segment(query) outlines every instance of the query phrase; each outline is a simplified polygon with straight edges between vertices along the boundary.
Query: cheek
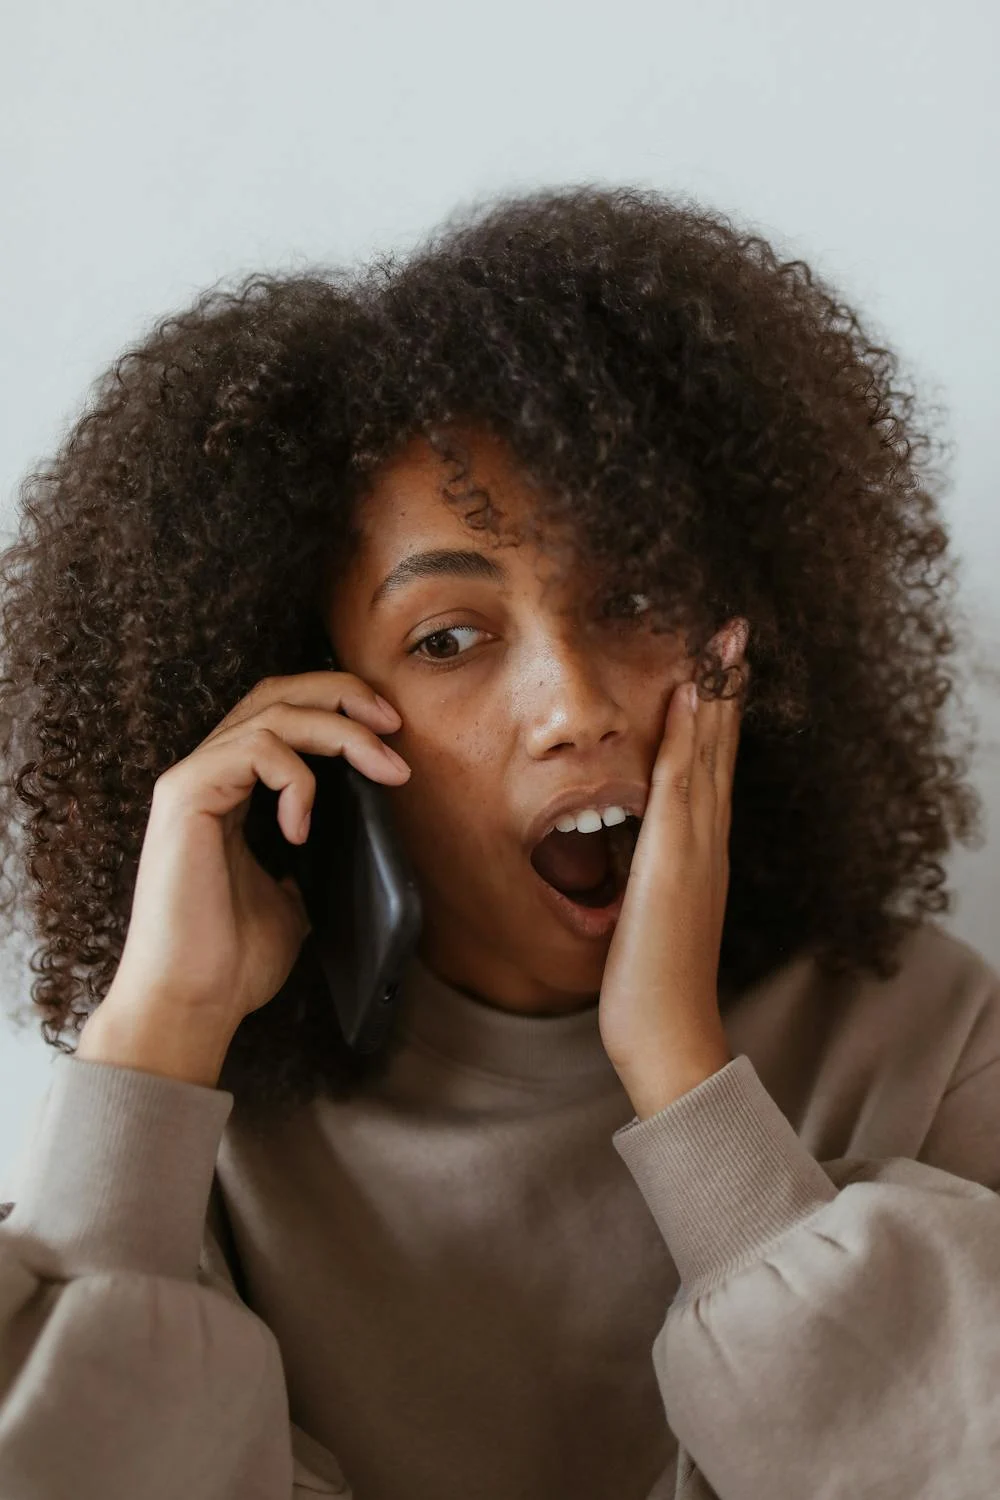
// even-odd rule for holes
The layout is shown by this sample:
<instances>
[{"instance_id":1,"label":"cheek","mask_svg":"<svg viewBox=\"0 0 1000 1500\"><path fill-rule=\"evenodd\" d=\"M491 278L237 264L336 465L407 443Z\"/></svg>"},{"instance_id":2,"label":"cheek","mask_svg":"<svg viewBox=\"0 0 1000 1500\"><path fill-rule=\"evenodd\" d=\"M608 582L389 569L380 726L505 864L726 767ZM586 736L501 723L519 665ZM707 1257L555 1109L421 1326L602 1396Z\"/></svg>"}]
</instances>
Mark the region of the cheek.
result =
<instances>
[{"instance_id":1,"label":"cheek","mask_svg":"<svg viewBox=\"0 0 1000 1500\"><path fill-rule=\"evenodd\" d=\"M389 741L411 768L411 779L394 794L400 802L418 802L422 808L439 809L454 816L473 816L481 806L495 804L502 774L501 736L496 730L470 719L467 712L459 717L444 709L435 719L407 729L406 725Z\"/></svg>"},{"instance_id":2,"label":"cheek","mask_svg":"<svg viewBox=\"0 0 1000 1500\"><path fill-rule=\"evenodd\" d=\"M394 823L403 846L415 869L433 878L435 885L451 887L457 882L474 891L490 883L501 866L510 838L499 793L500 779L488 768L474 768L450 756L436 756L417 765L412 755L406 757L413 770L409 783L390 792Z\"/></svg>"}]
</instances>

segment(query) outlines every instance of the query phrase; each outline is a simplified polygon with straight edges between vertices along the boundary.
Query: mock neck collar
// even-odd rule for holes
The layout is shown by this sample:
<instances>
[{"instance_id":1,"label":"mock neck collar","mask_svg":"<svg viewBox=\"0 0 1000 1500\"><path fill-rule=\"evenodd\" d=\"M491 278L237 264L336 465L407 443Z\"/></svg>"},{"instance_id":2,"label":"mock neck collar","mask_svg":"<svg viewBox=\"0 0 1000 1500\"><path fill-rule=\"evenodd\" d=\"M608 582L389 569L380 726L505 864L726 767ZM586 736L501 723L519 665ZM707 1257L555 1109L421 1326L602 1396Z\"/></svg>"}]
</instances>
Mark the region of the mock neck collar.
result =
<instances>
[{"instance_id":1,"label":"mock neck collar","mask_svg":"<svg viewBox=\"0 0 1000 1500\"><path fill-rule=\"evenodd\" d=\"M401 981L396 1022L400 1037L411 1038L457 1064L476 1067L511 1079L542 1082L615 1075L600 1038L597 1000L580 1010L557 1016L511 1012L475 999L435 975L417 954L412 954Z\"/></svg>"}]
</instances>

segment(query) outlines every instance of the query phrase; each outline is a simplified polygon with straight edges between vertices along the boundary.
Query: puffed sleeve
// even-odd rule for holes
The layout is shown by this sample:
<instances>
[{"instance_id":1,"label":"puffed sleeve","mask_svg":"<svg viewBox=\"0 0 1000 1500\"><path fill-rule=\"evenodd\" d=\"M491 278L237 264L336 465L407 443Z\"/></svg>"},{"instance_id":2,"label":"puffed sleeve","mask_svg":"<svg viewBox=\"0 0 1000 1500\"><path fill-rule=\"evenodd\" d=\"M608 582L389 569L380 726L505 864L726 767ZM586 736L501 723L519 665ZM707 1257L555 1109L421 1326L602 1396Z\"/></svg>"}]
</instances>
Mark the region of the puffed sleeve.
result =
<instances>
[{"instance_id":1,"label":"puffed sleeve","mask_svg":"<svg viewBox=\"0 0 1000 1500\"><path fill-rule=\"evenodd\" d=\"M236 1295L206 1218L216 1155L233 1094L108 1064L59 1056L30 1153L22 1162L23 1190L0 1224L0 1495L23 1500L293 1500L351 1494L334 1459L291 1423L280 1351L272 1331Z\"/></svg>"},{"instance_id":2,"label":"puffed sleeve","mask_svg":"<svg viewBox=\"0 0 1000 1500\"><path fill-rule=\"evenodd\" d=\"M680 1286L651 1349L667 1421L680 1444L676 1474L662 1477L648 1500L801 1500L818 1495L833 1500L995 1500L1000 1488L1000 983L995 974L983 1015L933 1121L919 1160L841 1158L820 1163L806 1150L744 1053L657 1114L618 1129L612 1140L642 1192L679 1271Z\"/></svg>"}]
</instances>

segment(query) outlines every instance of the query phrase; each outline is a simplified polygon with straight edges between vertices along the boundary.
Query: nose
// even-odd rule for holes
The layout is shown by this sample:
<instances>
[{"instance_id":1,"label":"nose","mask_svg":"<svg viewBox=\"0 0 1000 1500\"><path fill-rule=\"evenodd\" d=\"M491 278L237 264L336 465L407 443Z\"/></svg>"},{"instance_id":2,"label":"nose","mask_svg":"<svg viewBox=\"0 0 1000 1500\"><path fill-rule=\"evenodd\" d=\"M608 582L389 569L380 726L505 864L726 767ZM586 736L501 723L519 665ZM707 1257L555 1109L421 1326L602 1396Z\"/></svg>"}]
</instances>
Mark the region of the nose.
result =
<instances>
[{"instance_id":1,"label":"nose","mask_svg":"<svg viewBox=\"0 0 1000 1500\"><path fill-rule=\"evenodd\" d=\"M540 759L558 749L569 748L584 753L627 731L628 723L624 708L616 695L612 664L591 648L570 642L550 643L525 659L522 679L516 690L528 755Z\"/></svg>"}]
</instances>

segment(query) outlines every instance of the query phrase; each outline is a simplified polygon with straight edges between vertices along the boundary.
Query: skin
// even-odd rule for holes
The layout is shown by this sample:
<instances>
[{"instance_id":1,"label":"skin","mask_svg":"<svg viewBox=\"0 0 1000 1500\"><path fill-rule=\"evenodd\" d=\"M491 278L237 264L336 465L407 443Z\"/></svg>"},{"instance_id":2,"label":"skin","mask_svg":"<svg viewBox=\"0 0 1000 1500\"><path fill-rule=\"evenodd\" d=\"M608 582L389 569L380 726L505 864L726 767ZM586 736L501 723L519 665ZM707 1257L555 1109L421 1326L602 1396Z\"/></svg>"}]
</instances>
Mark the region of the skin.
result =
<instances>
[{"instance_id":1,"label":"skin","mask_svg":"<svg viewBox=\"0 0 1000 1500\"><path fill-rule=\"evenodd\" d=\"M515 546L469 528L441 493L450 471L423 439L417 437L377 473L358 513L363 544L328 601L327 628L341 666L362 678L399 711L402 727L384 737L412 769L408 781L387 789L402 844L413 864L425 907L420 957L444 980L482 1003L517 1012L549 1015L575 1011L598 1001L613 937L583 940L564 929L535 891L522 837L535 812L561 788L616 775L650 784L675 689L692 677L694 664L675 639L632 622L584 620L574 593L573 576L559 578L549 557L525 536L533 497L502 442L482 431L466 429L473 484L484 484L521 541ZM410 553L435 548L474 549L503 566L505 582L447 575L413 580L371 607L372 594L394 566ZM415 655L407 651L431 631L441 631Z\"/></svg>"}]
</instances>

